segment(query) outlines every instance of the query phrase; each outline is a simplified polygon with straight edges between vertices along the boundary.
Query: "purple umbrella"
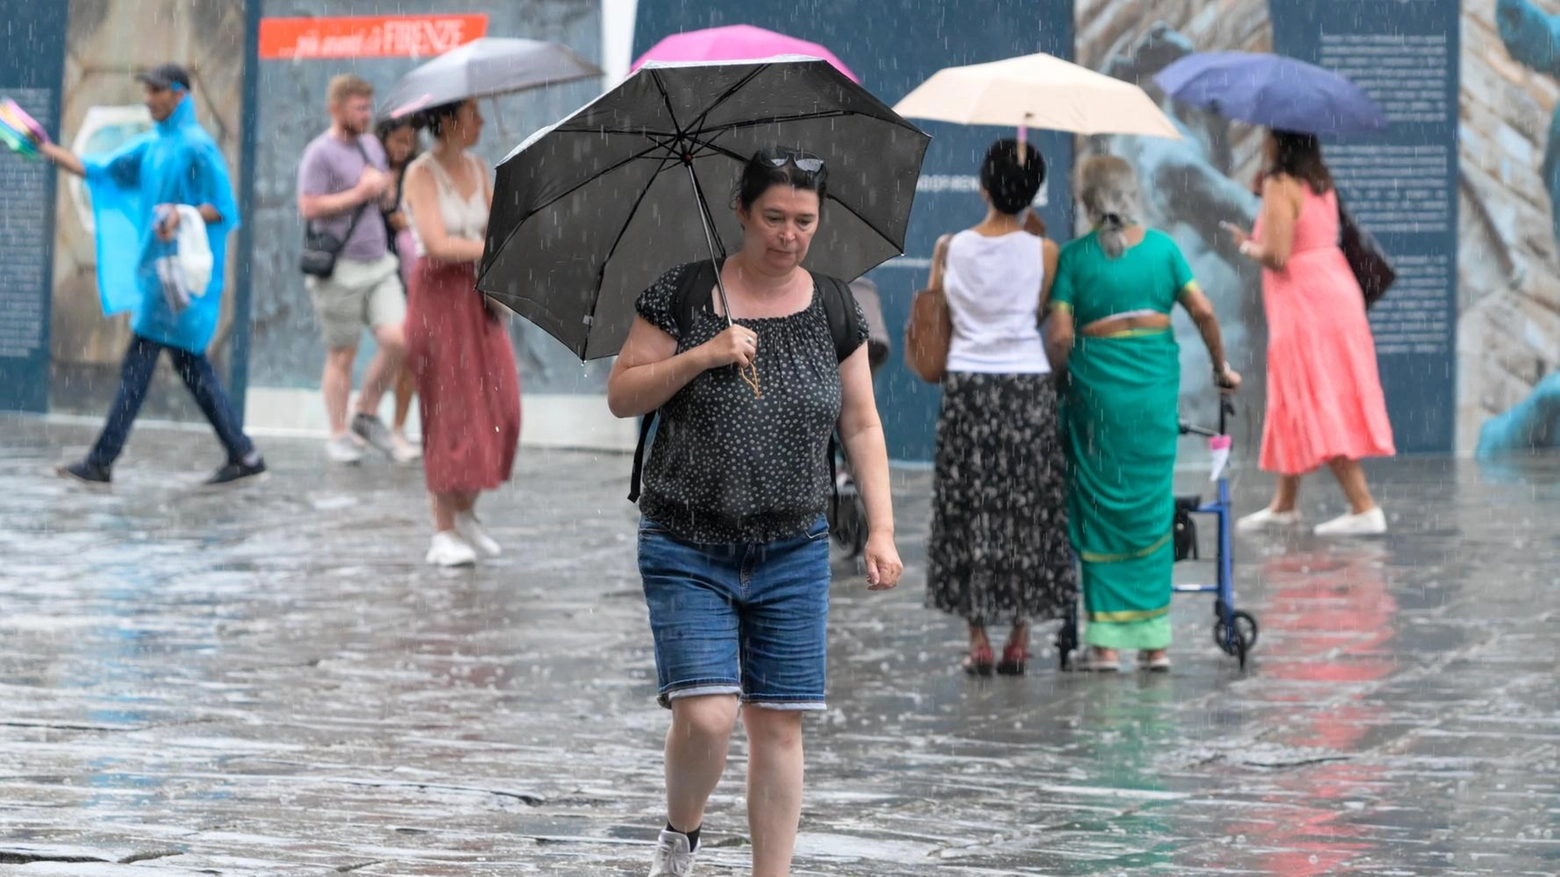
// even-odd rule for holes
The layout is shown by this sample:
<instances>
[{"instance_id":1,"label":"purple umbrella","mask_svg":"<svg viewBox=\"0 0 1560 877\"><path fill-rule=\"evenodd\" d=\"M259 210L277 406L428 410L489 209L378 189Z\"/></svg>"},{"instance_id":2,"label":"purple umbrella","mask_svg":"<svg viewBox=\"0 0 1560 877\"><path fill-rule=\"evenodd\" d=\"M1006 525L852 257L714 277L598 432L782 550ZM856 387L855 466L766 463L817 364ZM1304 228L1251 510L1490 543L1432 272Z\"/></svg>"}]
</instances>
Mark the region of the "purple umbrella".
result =
<instances>
[{"instance_id":1,"label":"purple umbrella","mask_svg":"<svg viewBox=\"0 0 1560 877\"><path fill-rule=\"evenodd\" d=\"M1226 117L1274 129L1321 136L1349 135L1379 131L1387 126L1387 118L1373 100L1348 79L1323 68L1280 55L1231 51L1191 54L1165 68L1153 78L1162 90L1178 101L1218 113Z\"/></svg>"}]
</instances>

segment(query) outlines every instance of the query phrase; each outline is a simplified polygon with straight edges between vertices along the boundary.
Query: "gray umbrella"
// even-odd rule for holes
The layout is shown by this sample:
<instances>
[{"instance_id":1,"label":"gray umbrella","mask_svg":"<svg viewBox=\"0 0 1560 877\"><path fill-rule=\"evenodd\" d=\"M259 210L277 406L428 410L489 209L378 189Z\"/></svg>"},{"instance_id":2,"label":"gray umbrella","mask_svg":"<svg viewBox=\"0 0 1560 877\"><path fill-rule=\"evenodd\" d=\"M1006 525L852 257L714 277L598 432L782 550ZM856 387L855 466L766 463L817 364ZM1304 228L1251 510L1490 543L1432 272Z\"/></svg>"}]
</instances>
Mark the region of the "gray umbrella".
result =
<instances>
[{"instance_id":1,"label":"gray umbrella","mask_svg":"<svg viewBox=\"0 0 1560 877\"><path fill-rule=\"evenodd\" d=\"M385 101L386 115L398 118L423 109L472 98L488 97L566 81L600 75L602 71L567 47L550 42L513 38L479 38L419 66L401 78Z\"/></svg>"},{"instance_id":2,"label":"gray umbrella","mask_svg":"<svg viewBox=\"0 0 1560 877\"><path fill-rule=\"evenodd\" d=\"M806 261L807 268L849 281L902 252L912 201L929 137L823 60L791 57L749 62L702 64L649 64L585 107L524 143L499 165L479 288L563 342L583 360L616 355L627 336L638 295L674 265L719 256L739 246L741 231L730 205L733 188L744 164L758 149L777 146L803 150L823 158L828 170L827 201Z\"/></svg>"}]
</instances>

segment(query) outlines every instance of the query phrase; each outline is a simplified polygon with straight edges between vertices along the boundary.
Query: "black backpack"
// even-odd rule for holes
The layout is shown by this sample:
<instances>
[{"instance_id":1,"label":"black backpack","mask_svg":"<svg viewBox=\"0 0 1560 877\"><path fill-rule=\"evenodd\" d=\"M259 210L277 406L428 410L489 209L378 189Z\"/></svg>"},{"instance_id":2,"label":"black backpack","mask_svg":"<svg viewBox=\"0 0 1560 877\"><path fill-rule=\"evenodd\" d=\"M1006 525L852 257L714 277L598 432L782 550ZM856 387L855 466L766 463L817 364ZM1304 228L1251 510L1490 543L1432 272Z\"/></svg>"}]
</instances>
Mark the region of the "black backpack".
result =
<instances>
[{"instance_id":1,"label":"black backpack","mask_svg":"<svg viewBox=\"0 0 1560 877\"><path fill-rule=\"evenodd\" d=\"M842 362L855 350L860 329L853 297L847 284L837 278L820 274L812 274L822 296L822 302L838 361ZM680 336L685 338L692 328L698 308L710 306L719 268L725 261L706 260L685 265L672 305L672 311ZM658 412L654 411L643 417L632 466L629 502L638 503L645 454ZM835 460L837 448L835 437L831 434L828 451L832 485L835 481ZM837 489L833 501L838 502Z\"/></svg>"}]
</instances>

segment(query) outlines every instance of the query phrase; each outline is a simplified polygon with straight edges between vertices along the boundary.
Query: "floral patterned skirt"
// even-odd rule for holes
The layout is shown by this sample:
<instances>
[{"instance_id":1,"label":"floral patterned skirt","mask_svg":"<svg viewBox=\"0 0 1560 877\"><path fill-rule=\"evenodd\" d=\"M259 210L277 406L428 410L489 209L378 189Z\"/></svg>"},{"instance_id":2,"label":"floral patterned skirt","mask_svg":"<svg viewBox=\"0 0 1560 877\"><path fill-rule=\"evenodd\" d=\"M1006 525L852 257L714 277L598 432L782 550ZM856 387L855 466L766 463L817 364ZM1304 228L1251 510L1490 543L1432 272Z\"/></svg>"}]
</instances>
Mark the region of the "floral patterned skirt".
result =
<instances>
[{"instance_id":1,"label":"floral patterned skirt","mask_svg":"<svg viewBox=\"0 0 1560 877\"><path fill-rule=\"evenodd\" d=\"M1057 427L1058 398L1051 375L949 372L944 379L941 411L938 423L932 522L929 543L926 605L980 624L1001 624L1057 618L1075 598L1077 583L1067 527L1065 465Z\"/></svg>"}]
</instances>

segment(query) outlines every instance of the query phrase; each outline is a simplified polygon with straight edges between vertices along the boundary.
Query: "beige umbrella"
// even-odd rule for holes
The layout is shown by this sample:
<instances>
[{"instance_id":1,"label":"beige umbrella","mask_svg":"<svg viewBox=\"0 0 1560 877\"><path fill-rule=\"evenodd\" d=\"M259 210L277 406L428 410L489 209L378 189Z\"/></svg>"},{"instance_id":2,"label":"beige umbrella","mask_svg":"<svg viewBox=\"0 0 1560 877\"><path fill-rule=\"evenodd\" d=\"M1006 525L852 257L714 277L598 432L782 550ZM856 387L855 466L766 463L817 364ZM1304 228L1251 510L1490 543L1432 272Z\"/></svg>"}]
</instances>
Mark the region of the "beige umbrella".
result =
<instances>
[{"instance_id":1,"label":"beige umbrella","mask_svg":"<svg viewBox=\"0 0 1560 877\"><path fill-rule=\"evenodd\" d=\"M1043 53L1038 53L999 61L940 70L898 103L894 109L903 116L965 124L987 124L1056 130L1086 135L1105 134L1142 135L1182 139L1173 123L1140 87Z\"/></svg>"}]
</instances>

